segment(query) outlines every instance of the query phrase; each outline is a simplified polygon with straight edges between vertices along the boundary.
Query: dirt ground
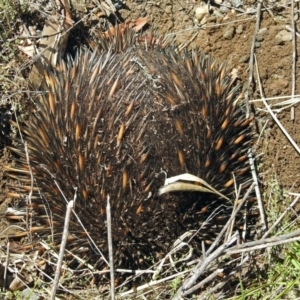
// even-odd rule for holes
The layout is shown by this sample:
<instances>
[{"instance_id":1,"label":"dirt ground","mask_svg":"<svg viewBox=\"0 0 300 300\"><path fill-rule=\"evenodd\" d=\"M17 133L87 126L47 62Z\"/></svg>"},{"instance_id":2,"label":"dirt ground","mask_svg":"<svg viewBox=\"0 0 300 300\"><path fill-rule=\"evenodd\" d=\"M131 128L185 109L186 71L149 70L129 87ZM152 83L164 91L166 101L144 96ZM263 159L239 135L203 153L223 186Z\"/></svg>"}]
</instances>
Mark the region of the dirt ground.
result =
<instances>
[{"instance_id":1,"label":"dirt ground","mask_svg":"<svg viewBox=\"0 0 300 300\"><path fill-rule=\"evenodd\" d=\"M149 21L147 30L154 30L160 35L174 38L176 42L189 48L197 48L214 57L218 62L227 64L229 72L235 72L246 88L249 80L249 59L257 21L256 10L258 3L254 0L245 0L239 8L234 7L230 9L222 5L212 5L204 27L200 27L196 22L195 9L200 6L202 2L195 0L157 1L127 0L126 4L117 9L117 18L120 22L136 20L142 17L148 17ZM271 1L262 6L261 21L255 43L255 56L257 60L263 93L266 98L279 97L268 103L273 104L287 100L291 97L293 85L293 41L289 37L290 31L285 28L291 25L291 7L286 5L284 1L277 1L275 6ZM257 73L254 66L253 73L254 79L250 86L249 93L249 98L254 106L255 122L257 133L257 138L253 147L257 155L262 188L266 185L269 176L274 176L286 191L299 192L300 184L300 163L298 154L281 131L265 108L262 102L257 79ZM97 32L105 30L116 22L115 18L98 17L95 12L96 6L92 0L89 5L83 6L80 1L72 8L73 20L82 20L79 24L79 30L75 28L71 34L70 43L76 45L83 35L87 35L92 39L97 39ZM300 131L298 130L300 123L299 108L295 105L295 119L291 120L291 108L286 108L277 114L278 119L297 144L300 145ZM9 189L3 170L3 166L8 164L8 154L5 149L1 151L0 166L0 215L4 213L8 199L5 193ZM295 83L295 95L300 94L300 80L298 75L300 66L300 62L296 60ZM286 41L277 36L281 31L285 31ZM299 25L298 16L299 12L295 9L296 29ZM0 231L6 227L6 222L2 219ZM299 43L296 43L296 52L299 53L300 49ZM224 1L225 5L229 6L234 1ZM280 105L277 109L284 107ZM122 1L112 1L116 3Z\"/></svg>"}]
</instances>

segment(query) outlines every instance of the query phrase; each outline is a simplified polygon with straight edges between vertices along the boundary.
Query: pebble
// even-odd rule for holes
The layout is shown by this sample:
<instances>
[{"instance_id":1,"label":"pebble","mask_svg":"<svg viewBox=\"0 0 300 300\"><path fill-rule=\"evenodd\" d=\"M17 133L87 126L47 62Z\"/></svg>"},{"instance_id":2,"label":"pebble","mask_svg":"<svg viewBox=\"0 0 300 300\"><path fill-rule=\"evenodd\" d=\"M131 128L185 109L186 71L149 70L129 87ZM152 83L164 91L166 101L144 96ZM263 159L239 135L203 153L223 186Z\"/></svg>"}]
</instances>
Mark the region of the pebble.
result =
<instances>
[{"instance_id":1,"label":"pebble","mask_svg":"<svg viewBox=\"0 0 300 300\"><path fill-rule=\"evenodd\" d=\"M292 33L286 30L281 30L275 37L275 41L277 45L281 45L292 40Z\"/></svg>"},{"instance_id":2,"label":"pebble","mask_svg":"<svg viewBox=\"0 0 300 300\"><path fill-rule=\"evenodd\" d=\"M256 37L256 41L258 42L262 42L264 39L263 35L259 34L257 34Z\"/></svg>"},{"instance_id":3,"label":"pebble","mask_svg":"<svg viewBox=\"0 0 300 300\"><path fill-rule=\"evenodd\" d=\"M195 15L198 22L203 25L204 24L207 22L207 18L209 15L209 5L202 5L204 6L196 7L195 11Z\"/></svg>"},{"instance_id":4,"label":"pebble","mask_svg":"<svg viewBox=\"0 0 300 300\"><path fill-rule=\"evenodd\" d=\"M261 28L260 30L259 28L258 35L265 35L265 33L266 33L268 29L266 28Z\"/></svg>"},{"instance_id":5,"label":"pebble","mask_svg":"<svg viewBox=\"0 0 300 300\"><path fill-rule=\"evenodd\" d=\"M239 61L239 63L247 63L249 61L250 57L249 55L245 55L241 56L241 57Z\"/></svg>"},{"instance_id":6,"label":"pebble","mask_svg":"<svg viewBox=\"0 0 300 300\"><path fill-rule=\"evenodd\" d=\"M241 34L242 33L244 29L243 28L243 24L242 26L241 24L237 26L236 31L237 34Z\"/></svg>"},{"instance_id":7,"label":"pebble","mask_svg":"<svg viewBox=\"0 0 300 300\"><path fill-rule=\"evenodd\" d=\"M238 7L242 6L243 2L242 4L242 1L238 0L231 0L231 2L233 6L238 8Z\"/></svg>"},{"instance_id":8,"label":"pebble","mask_svg":"<svg viewBox=\"0 0 300 300\"><path fill-rule=\"evenodd\" d=\"M223 33L223 37L226 39L230 40L234 37L235 31L235 27L231 26L227 27L226 27Z\"/></svg>"},{"instance_id":9,"label":"pebble","mask_svg":"<svg viewBox=\"0 0 300 300\"><path fill-rule=\"evenodd\" d=\"M33 290L29 289L31 288L26 288L28 289L23 290L21 294L23 298L21 299L35 300L39 300L43 299L42 297L34 293Z\"/></svg>"},{"instance_id":10,"label":"pebble","mask_svg":"<svg viewBox=\"0 0 300 300\"><path fill-rule=\"evenodd\" d=\"M229 12L230 10L231 5L230 2L225 0L223 3L223 5L221 5L219 10L220 10L221 13L225 13L224 14Z\"/></svg>"}]
</instances>

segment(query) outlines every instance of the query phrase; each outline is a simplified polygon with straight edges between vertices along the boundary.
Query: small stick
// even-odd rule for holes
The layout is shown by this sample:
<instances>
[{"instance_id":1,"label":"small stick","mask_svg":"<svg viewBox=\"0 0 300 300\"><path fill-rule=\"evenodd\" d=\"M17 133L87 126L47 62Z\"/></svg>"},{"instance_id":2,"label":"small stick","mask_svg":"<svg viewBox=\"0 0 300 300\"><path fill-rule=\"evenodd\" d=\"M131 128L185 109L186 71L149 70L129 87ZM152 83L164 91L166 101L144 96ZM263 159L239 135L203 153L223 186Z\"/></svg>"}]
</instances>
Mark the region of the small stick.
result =
<instances>
[{"instance_id":1,"label":"small stick","mask_svg":"<svg viewBox=\"0 0 300 300\"><path fill-rule=\"evenodd\" d=\"M222 273L224 269L216 269L213 273L208 276L203 280L199 283L195 285L191 288L185 291L184 290L183 296L186 296L190 294L198 289L202 287L207 283L214 279L218 274Z\"/></svg>"},{"instance_id":2,"label":"small stick","mask_svg":"<svg viewBox=\"0 0 300 300\"><path fill-rule=\"evenodd\" d=\"M28 203L31 204L32 202L31 203L33 188L33 182L34 182L32 170L30 163L30 160L28 150L28 146L27 142L24 142L24 146L26 158L27 165L28 165L30 176L30 191L28 197Z\"/></svg>"},{"instance_id":3,"label":"small stick","mask_svg":"<svg viewBox=\"0 0 300 300\"><path fill-rule=\"evenodd\" d=\"M5 268L3 277L4 285L4 289L6 289L7 285L7 273L9 261L10 249L10 242L8 241L7 245L6 260Z\"/></svg>"},{"instance_id":4,"label":"small stick","mask_svg":"<svg viewBox=\"0 0 300 300\"><path fill-rule=\"evenodd\" d=\"M256 146L258 146L262 136L269 121L270 120L266 120L261 130L260 129L260 133L256 143Z\"/></svg>"},{"instance_id":5,"label":"small stick","mask_svg":"<svg viewBox=\"0 0 300 300\"><path fill-rule=\"evenodd\" d=\"M107 199L107 205L106 209L107 215L107 225L108 243L109 257L110 271L111 295L111 299L114 300L115 300L115 294L114 273L113 254L112 236L111 219L111 213L110 198L108 194Z\"/></svg>"},{"instance_id":6,"label":"small stick","mask_svg":"<svg viewBox=\"0 0 300 300\"><path fill-rule=\"evenodd\" d=\"M248 117L250 113L249 102L249 92L250 86L252 82L253 78L253 72L254 60L254 56L255 46L256 36L258 32L260 25L261 14L262 0L259 0L257 5L256 24L255 30L252 42L250 55L249 66L249 76L247 88L246 87L245 94L246 107L247 111L246 114Z\"/></svg>"},{"instance_id":7,"label":"small stick","mask_svg":"<svg viewBox=\"0 0 300 300\"><path fill-rule=\"evenodd\" d=\"M238 200L240 196L241 188L241 186L240 185L237 189L236 179L233 173L232 175L234 180L235 192L235 196L236 198L233 204L233 206L232 210L231 215L233 214L236 216L237 211L236 211L238 204ZM232 235L233 230L235 221L235 217L234 217L231 222L231 223L228 227L227 231L224 236L224 241L227 241ZM228 224L224 225L227 226L227 225Z\"/></svg>"},{"instance_id":8,"label":"small stick","mask_svg":"<svg viewBox=\"0 0 300 300\"><path fill-rule=\"evenodd\" d=\"M244 252L251 252L257 250L274 247L279 245L291 243L296 241L300 241L299 232L298 232L297 236L287 239L277 240L275 239L279 239L282 237L274 237L274 239L273 240L269 242L265 242L265 239L260 240L260 243L256 243L258 244L251 247L250 247L238 249L234 248L233 247L229 249L225 249L225 253L232 255L233 254L238 254ZM246 246L248 245L244 244L242 245L246 245Z\"/></svg>"},{"instance_id":9,"label":"small stick","mask_svg":"<svg viewBox=\"0 0 300 300\"><path fill-rule=\"evenodd\" d=\"M290 233L281 235L282 236L276 236L269 238L263 238L256 241L253 241L242 244L239 244L234 246L229 249L225 249L223 253L230 253L230 254L243 252L250 251L258 249L270 247L274 245L277 245L287 243L291 241L292 240L300 240L300 230L297 230Z\"/></svg>"},{"instance_id":10,"label":"small stick","mask_svg":"<svg viewBox=\"0 0 300 300\"><path fill-rule=\"evenodd\" d=\"M180 52L181 51L186 48L187 48L188 45L193 41L194 41L194 40L198 34L199 32L198 30L191 38L191 39L184 44L179 47Z\"/></svg>"},{"instance_id":11,"label":"small stick","mask_svg":"<svg viewBox=\"0 0 300 300\"><path fill-rule=\"evenodd\" d=\"M260 190L259 188L259 184L258 180L253 156L252 149L249 149L248 153L248 157L251 171L252 175L253 181L255 184L255 186L254 187L256 196L261 220L262 230L264 233L267 229L267 222L265 217L265 213L262 199L261 198Z\"/></svg>"},{"instance_id":12,"label":"small stick","mask_svg":"<svg viewBox=\"0 0 300 300\"><path fill-rule=\"evenodd\" d=\"M67 241L69 230L69 226L70 218L74 204L74 200L72 200L68 203L67 207L65 220L64 227L60 249L59 255L56 268L55 276L52 288L50 300L55 300L55 297L59 282L61 268L63 260L64 253Z\"/></svg>"},{"instance_id":13,"label":"small stick","mask_svg":"<svg viewBox=\"0 0 300 300\"><path fill-rule=\"evenodd\" d=\"M146 283L146 284L139 286L128 291L123 292L118 294L118 297L122 298L129 299L128 296L132 294L135 294L136 296L136 293L141 291L145 289L148 290L151 288L153 289L155 286L161 286L162 283L165 283L179 277L183 276L188 273L190 272L190 270L187 270L180 272L158 280L154 280ZM118 288L122 286L122 285L118 287Z\"/></svg>"},{"instance_id":14,"label":"small stick","mask_svg":"<svg viewBox=\"0 0 300 300\"><path fill-rule=\"evenodd\" d=\"M294 11L294 0L292 0L291 3L291 16L292 32L291 30L292 35L292 39L293 55L292 74L292 99L294 99L295 91L296 79L295 81L296 71L296 39L295 30ZM295 109L293 105L291 108L291 120L294 121L295 117Z\"/></svg>"},{"instance_id":15,"label":"small stick","mask_svg":"<svg viewBox=\"0 0 300 300\"><path fill-rule=\"evenodd\" d=\"M28 203L26 204L30 204L30 212L32 212L32 208L31 204L32 202L33 184L34 181L33 176L32 169L30 164L30 160L28 150L28 145L26 141L24 142L24 146L25 152L27 165L29 169L30 175L30 191L28 197ZM26 208L26 228L28 231L28 218L29 220L29 229L30 241L32 241L32 234L31 230L32 226L32 218L29 218L29 216L28 205Z\"/></svg>"}]
</instances>

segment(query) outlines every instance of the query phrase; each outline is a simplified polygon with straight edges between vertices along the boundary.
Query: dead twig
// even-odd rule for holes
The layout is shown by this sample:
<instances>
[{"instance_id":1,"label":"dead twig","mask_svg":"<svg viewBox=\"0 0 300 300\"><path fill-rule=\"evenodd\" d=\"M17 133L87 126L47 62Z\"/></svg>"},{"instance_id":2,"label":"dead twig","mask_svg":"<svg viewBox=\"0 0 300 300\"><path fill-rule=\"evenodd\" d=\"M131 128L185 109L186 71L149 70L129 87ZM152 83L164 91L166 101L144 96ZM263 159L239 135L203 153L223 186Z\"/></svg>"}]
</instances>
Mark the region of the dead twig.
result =
<instances>
[{"instance_id":1,"label":"dead twig","mask_svg":"<svg viewBox=\"0 0 300 300\"><path fill-rule=\"evenodd\" d=\"M4 288L8 287L7 286L7 272L9 263L10 247L10 242L8 242L7 245L6 255L6 259L4 273L3 278L4 284Z\"/></svg>"},{"instance_id":2,"label":"dead twig","mask_svg":"<svg viewBox=\"0 0 300 300\"><path fill-rule=\"evenodd\" d=\"M202 287L207 283L214 279L214 278L218 276L218 274L222 273L223 271L223 269L216 269L213 273L208 276L203 280L199 283L195 285L191 288L185 291L184 290L183 296L186 296L192 293L198 289Z\"/></svg>"},{"instance_id":3,"label":"dead twig","mask_svg":"<svg viewBox=\"0 0 300 300\"><path fill-rule=\"evenodd\" d=\"M224 253L231 254L237 254L239 253L252 251L266 248L289 243L300 240L300 230L298 230L290 233L279 236L275 236L270 238L263 238L259 240L245 243L234 246L229 249L224 249Z\"/></svg>"},{"instance_id":4,"label":"dead twig","mask_svg":"<svg viewBox=\"0 0 300 300\"><path fill-rule=\"evenodd\" d=\"M253 181L255 184L254 186L257 202L260 214L260 222L262 226L262 230L264 233L267 229L267 223L266 219L265 214L263 203L261 197L259 186L259 183L256 172L256 169L253 156L252 149L249 149L248 153L248 157L251 171L252 175Z\"/></svg>"},{"instance_id":5,"label":"dead twig","mask_svg":"<svg viewBox=\"0 0 300 300\"><path fill-rule=\"evenodd\" d=\"M292 32L291 30L292 36L292 41L293 55L292 74L292 99L293 99L295 94L296 78L296 39L295 30L294 11L294 0L292 0L291 3L291 18ZM291 120L294 120L295 118L295 109L293 105L291 108Z\"/></svg>"},{"instance_id":6,"label":"dead twig","mask_svg":"<svg viewBox=\"0 0 300 300\"><path fill-rule=\"evenodd\" d=\"M112 235L111 217L111 213L110 198L108 194L107 199L107 205L106 209L107 217L107 224L108 244L109 255L110 273L110 278L111 288L110 292L111 298L113 300L115 299L115 292L114 275L114 271L113 254Z\"/></svg>"},{"instance_id":7,"label":"dead twig","mask_svg":"<svg viewBox=\"0 0 300 300\"><path fill-rule=\"evenodd\" d=\"M67 207L65 220L63 232L61 245L60 246L60 250L56 267L55 276L52 288L50 300L55 300L55 297L59 282L64 253L66 245L69 232L69 224L72 211L77 194L75 192L74 200L72 200L68 203Z\"/></svg>"},{"instance_id":8,"label":"dead twig","mask_svg":"<svg viewBox=\"0 0 300 300\"><path fill-rule=\"evenodd\" d=\"M26 207L26 230L28 230L28 220L29 222L29 229L30 239L32 242L32 234L31 230L32 226L32 219L33 218L29 217L29 213L28 210L32 210L32 207L31 202L33 190L33 184L34 180L32 170L30 163L30 160L28 151L28 147L27 142L24 142L24 148L25 152L26 160L30 175L30 190L28 196L28 200L27 204L29 204L30 205Z\"/></svg>"},{"instance_id":9,"label":"dead twig","mask_svg":"<svg viewBox=\"0 0 300 300\"><path fill-rule=\"evenodd\" d=\"M258 2L257 8L256 19L256 23L255 30L252 41L251 48L249 64L249 76L247 88L246 88L245 92L246 110L247 108L246 115L248 116L250 115L249 100L249 92L250 86L252 82L253 78L254 55L255 49L256 36L259 30L260 24L261 12L262 2L264 1L260 0Z\"/></svg>"}]
</instances>

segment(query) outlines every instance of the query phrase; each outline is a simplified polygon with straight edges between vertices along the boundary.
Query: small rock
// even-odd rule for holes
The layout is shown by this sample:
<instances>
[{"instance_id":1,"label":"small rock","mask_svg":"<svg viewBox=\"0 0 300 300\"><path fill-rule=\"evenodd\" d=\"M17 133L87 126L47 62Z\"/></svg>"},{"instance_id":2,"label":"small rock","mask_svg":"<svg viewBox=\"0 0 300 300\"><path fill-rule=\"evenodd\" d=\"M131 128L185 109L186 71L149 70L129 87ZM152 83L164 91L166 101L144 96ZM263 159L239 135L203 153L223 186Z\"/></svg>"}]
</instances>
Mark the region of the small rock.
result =
<instances>
[{"instance_id":1,"label":"small rock","mask_svg":"<svg viewBox=\"0 0 300 300\"><path fill-rule=\"evenodd\" d=\"M275 40L276 44L281 45L292 40L292 33L286 30L282 30L276 35Z\"/></svg>"},{"instance_id":2,"label":"small rock","mask_svg":"<svg viewBox=\"0 0 300 300\"><path fill-rule=\"evenodd\" d=\"M254 46L256 47L254 48L260 48L261 47L261 43L259 42L255 42Z\"/></svg>"},{"instance_id":3,"label":"small rock","mask_svg":"<svg viewBox=\"0 0 300 300\"><path fill-rule=\"evenodd\" d=\"M267 31L269 29L265 28L261 28L260 30L259 28L258 35L264 35Z\"/></svg>"},{"instance_id":4,"label":"small rock","mask_svg":"<svg viewBox=\"0 0 300 300\"><path fill-rule=\"evenodd\" d=\"M257 34L256 37L256 41L258 42L262 42L264 39L263 35L259 34Z\"/></svg>"},{"instance_id":5,"label":"small rock","mask_svg":"<svg viewBox=\"0 0 300 300\"><path fill-rule=\"evenodd\" d=\"M246 9L246 13L249 14L255 14L256 12L256 8L249 7L247 8Z\"/></svg>"},{"instance_id":6,"label":"small rock","mask_svg":"<svg viewBox=\"0 0 300 300\"><path fill-rule=\"evenodd\" d=\"M196 7L195 11L195 15L199 23L204 17L209 15L209 5L202 5L204 6Z\"/></svg>"},{"instance_id":7,"label":"small rock","mask_svg":"<svg viewBox=\"0 0 300 300\"><path fill-rule=\"evenodd\" d=\"M40 300L42 299L41 296L38 295L31 290L31 289L28 288L24 290L23 289L22 293L21 293L24 298L22 299L35 300Z\"/></svg>"},{"instance_id":8,"label":"small rock","mask_svg":"<svg viewBox=\"0 0 300 300\"><path fill-rule=\"evenodd\" d=\"M238 7L242 6L242 1L238 0L231 0L231 1L233 5L233 6L238 8Z\"/></svg>"},{"instance_id":9,"label":"small rock","mask_svg":"<svg viewBox=\"0 0 300 300\"><path fill-rule=\"evenodd\" d=\"M221 13L225 13L224 14L229 12L231 6L230 2L225 0L223 3L223 5L221 5L220 9L219 9Z\"/></svg>"},{"instance_id":10,"label":"small rock","mask_svg":"<svg viewBox=\"0 0 300 300\"><path fill-rule=\"evenodd\" d=\"M235 33L235 27L231 26L230 26L226 28L225 29L223 33L223 37L226 39L231 40L233 37Z\"/></svg>"},{"instance_id":11,"label":"small rock","mask_svg":"<svg viewBox=\"0 0 300 300\"><path fill-rule=\"evenodd\" d=\"M239 61L239 63L247 63L249 60L250 56L248 55L245 55L241 56L241 57Z\"/></svg>"},{"instance_id":12,"label":"small rock","mask_svg":"<svg viewBox=\"0 0 300 300\"><path fill-rule=\"evenodd\" d=\"M276 74L272 74L271 77L271 78L275 80L282 79L283 77L284 76L274 73Z\"/></svg>"},{"instance_id":13,"label":"small rock","mask_svg":"<svg viewBox=\"0 0 300 300\"><path fill-rule=\"evenodd\" d=\"M243 25L241 24L237 26L236 31L237 34L241 34L242 33L244 29L243 30Z\"/></svg>"}]
</instances>

